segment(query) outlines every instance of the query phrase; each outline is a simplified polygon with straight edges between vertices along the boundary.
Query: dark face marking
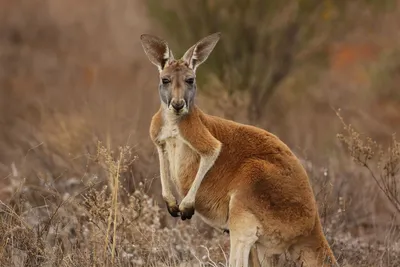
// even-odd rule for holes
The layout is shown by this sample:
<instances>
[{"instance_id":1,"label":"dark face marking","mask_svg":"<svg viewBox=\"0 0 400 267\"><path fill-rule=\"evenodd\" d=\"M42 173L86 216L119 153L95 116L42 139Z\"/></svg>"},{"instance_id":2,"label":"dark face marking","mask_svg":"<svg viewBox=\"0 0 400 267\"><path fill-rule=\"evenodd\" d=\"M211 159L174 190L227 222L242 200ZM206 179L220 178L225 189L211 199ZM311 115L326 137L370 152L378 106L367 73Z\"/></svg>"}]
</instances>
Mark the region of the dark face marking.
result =
<instances>
[{"instance_id":1,"label":"dark face marking","mask_svg":"<svg viewBox=\"0 0 400 267\"><path fill-rule=\"evenodd\" d=\"M172 97L171 98L171 93L169 88L170 86L170 84L163 84L162 81L159 85L159 92L161 101L168 106L170 102Z\"/></svg>"},{"instance_id":2,"label":"dark face marking","mask_svg":"<svg viewBox=\"0 0 400 267\"><path fill-rule=\"evenodd\" d=\"M192 84L187 85L187 90L185 90L184 99L186 103L190 106L192 106L194 102L194 98L196 94L197 88L196 84L194 83Z\"/></svg>"}]
</instances>

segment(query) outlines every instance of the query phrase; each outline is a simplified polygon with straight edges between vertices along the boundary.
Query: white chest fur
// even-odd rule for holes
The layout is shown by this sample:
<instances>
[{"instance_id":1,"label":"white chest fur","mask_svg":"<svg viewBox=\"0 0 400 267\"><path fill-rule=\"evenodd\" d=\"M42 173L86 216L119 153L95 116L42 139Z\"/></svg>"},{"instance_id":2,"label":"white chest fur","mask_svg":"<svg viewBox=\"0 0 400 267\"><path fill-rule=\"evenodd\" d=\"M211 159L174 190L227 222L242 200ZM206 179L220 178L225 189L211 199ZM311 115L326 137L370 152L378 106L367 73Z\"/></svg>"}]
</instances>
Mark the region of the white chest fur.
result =
<instances>
[{"instance_id":1,"label":"white chest fur","mask_svg":"<svg viewBox=\"0 0 400 267\"><path fill-rule=\"evenodd\" d=\"M166 119L159 136L159 141L165 144L165 147L169 165L170 176L176 187L180 191L180 186L182 181L180 181L182 171L189 167L196 158L195 153L188 145L182 137L179 132L177 120L170 119Z\"/></svg>"}]
</instances>

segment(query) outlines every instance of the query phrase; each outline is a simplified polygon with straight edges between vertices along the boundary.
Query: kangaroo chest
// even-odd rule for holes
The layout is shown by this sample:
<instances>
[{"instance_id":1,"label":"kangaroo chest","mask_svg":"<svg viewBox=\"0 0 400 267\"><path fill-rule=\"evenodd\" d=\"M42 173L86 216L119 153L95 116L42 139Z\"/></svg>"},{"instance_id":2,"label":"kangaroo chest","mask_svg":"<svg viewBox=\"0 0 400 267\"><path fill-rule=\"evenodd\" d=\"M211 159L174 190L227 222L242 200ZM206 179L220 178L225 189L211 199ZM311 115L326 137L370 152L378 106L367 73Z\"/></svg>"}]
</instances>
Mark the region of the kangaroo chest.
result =
<instances>
[{"instance_id":1,"label":"kangaroo chest","mask_svg":"<svg viewBox=\"0 0 400 267\"><path fill-rule=\"evenodd\" d=\"M190 147L179 134L179 130L176 124L167 124L162 127L160 137L160 141L164 142L167 154L168 162L170 173L171 178L178 190L181 195L184 195L189 188L195 177L196 172L198 167L199 157Z\"/></svg>"},{"instance_id":2,"label":"kangaroo chest","mask_svg":"<svg viewBox=\"0 0 400 267\"><path fill-rule=\"evenodd\" d=\"M200 157L197 152L194 151L187 142L180 134L179 129L177 124L167 120L161 128L158 136L158 140L165 145L166 154L166 158L168 162L170 178L174 184L182 199L186 195L194 180L199 167ZM196 197L196 206L197 214L200 215L203 220L210 225L217 228L226 228L228 205L228 201L225 201L225 198L215 197L219 195L218 187L211 185L210 183L214 184L215 180L211 179L211 180L202 182L202 185L197 192Z\"/></svg>"}]
</instances>

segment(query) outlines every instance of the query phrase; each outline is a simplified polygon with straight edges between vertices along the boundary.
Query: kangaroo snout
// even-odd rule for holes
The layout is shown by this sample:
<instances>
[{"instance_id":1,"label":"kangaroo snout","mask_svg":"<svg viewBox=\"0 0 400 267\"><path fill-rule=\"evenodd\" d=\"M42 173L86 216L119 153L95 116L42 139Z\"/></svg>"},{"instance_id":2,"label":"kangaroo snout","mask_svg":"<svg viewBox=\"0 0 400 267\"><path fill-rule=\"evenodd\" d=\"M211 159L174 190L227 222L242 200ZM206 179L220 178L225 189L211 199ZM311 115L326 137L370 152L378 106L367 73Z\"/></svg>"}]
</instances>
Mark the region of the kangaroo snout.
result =
<instances>
[{"instance_id":1,"label":"kangaroo snout","mask_svg":"<svg viewBox=\"0 0 400 267\"><path fill-rule=\"evenodd\" d=\"M173 99L171 102L171 105L176 112L180 112L185 106L186 104L184 99L177 100Z\"/></svg>"}]
</instances>

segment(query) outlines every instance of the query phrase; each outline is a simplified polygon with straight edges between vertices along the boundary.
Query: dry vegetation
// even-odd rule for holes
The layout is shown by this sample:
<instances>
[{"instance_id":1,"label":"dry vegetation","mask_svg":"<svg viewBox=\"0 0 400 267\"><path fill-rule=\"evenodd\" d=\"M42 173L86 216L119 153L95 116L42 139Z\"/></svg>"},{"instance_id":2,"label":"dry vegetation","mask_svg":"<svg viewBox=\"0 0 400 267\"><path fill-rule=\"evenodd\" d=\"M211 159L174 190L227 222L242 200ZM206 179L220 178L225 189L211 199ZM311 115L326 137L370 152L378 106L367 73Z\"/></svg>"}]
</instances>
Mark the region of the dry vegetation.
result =
<instances>
[{"instance_id":1,"label":"dry vegetation","mask_svg":"<svg viewBox=\"0 0 400 267\"><path fill-rule=\"evenodd\" d=\"M158 1L54 0L0 0L0 266L224 266L229 248L228 235L208 228L196 216L189 222L170 219L160 198L157 156L148 136L149 120L158 107L156 68L149 64L140 46L139 35L146 31L169 39L176 56L203 35L219 30L224 34L209 62L200 68L199 104L209 113L264 127L281 137L302 160L310 176L328 239L342 266L400 266L400 145L394 134L400 130L400 54L399 45L400 5L396 0L374 1L303 1L273 4L262 1L204 1L169 1L168 7L158 6ZM280 266L293 266L284 254L280 260Z\"/></svg>"}]
</instances>

